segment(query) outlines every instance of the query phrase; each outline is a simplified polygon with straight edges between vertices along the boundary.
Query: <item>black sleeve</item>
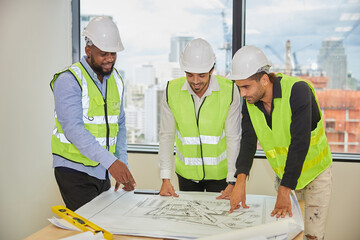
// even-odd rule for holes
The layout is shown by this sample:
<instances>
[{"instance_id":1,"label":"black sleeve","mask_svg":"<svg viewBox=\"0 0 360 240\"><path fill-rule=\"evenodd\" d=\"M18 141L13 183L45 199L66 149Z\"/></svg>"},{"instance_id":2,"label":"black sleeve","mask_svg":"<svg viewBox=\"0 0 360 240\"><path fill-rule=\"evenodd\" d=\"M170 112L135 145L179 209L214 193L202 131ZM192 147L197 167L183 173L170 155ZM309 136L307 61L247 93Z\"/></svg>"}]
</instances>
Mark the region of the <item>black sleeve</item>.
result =
<instances>
[{"instance_id":1,"label":"black sleeve","mask_svg":"<svg viewBox=\"0 0 360 240\"><path fill-rule=\"evenodd\" d=\"M312 125L312 112L313 107L316 109L317 105L313 94L310 88L306 82L301 81L296 83L293 85L290 99L290 103L292 114L290 129L291 136L291 140L289 148L283 177L280 185L295 189L296 187L298 178L299 178L302 170L303 164L309 148L311 135ZM312 105L316 103L316 107Z\"/></svg>"},{"instance_id":2,"label":"black sleeve","mask_svg":"<svg viewBox=\"0 0 360 240\"><path fill-rule=\"evenodd\" d=\"M253 160L257 147L257 139L256 134L251 121L250 118L247 108L246 101L243 101L242 110L242 120L241 124L242 128L242 136L240 144L240 150L236 163L236 171L235 176L236 178L238 174L243 173L249 176L249 172L252 166Z\"/></svg>"}]
</instances>

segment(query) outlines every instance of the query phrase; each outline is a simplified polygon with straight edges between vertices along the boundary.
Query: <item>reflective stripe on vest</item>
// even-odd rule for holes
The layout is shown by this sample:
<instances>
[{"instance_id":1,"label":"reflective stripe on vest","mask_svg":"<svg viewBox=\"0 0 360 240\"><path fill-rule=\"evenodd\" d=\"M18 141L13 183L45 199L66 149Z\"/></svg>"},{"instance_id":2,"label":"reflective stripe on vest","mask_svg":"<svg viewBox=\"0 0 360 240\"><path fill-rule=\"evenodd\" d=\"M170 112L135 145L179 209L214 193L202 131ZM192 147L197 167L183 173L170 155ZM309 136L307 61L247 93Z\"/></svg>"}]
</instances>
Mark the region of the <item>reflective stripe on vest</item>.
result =
<instances>
[{"instance_id":1,"label":"reflective stripe on vest","mask_svg":"<svg viewBox=\"0 0 360 240\"><path fill-rule=\"evenodd\" d=\"M200 139L199 137L182 137L180 132L177 130L176 129L176 134L177 138L181 141L183 145L200 145L200 140L202 144L218 144L222 138L223 139L225 137L225 133L224 129L221 136L212 136L200 135Z\"/></svg>"},{"instance_id":2,"label":"reflective stripe on vest","mask_svg":"<svg viewBox=\"0 0 360 240\"><path fill-rule=\"evenodd\" d=\"M268 126L264 114L261 110L253 104L247 103L248 111L257 136L268 160L273 169L279 178L282 179L284 172L288 153L288 149L291 141L291 135L290 130L292 111L291 113L290 99L292 86L297 82L303 81L300 79L279 74L282 77L281 82L281 86L282 98L274 98L274 106L272 114L272 130ZM325 134L321 113L320 111L321 118L316 127L311 133L310 146L303 165L302 171L297 184L296 189L302 189L328 167L332 164L332 159L331 152ZM315 92L311 85L308 82L308 84L314 95L317 103Z\"/></svg>"},{"instance_id":3,"label":"reflective stripe on vest","mask_svg":"<svg viewBox=\"0 0 360 240\"><path fill-rule=\"evenodd\" d=\"M176 149L176 153L180 160L186 165L197 166L201 166L203 165L202 161L204 161L204 165L218 165L219 163L227 158L227 154L226 150L220 155L217 157L212 157L194 158L186 158L177 150Z\"/></svg>"},{"instance_id":4,"label":"reflective stripe on vest","mask_svg":"<svg viewBox=\"0 0 360 240\"><path fill-rule=\"evenodd\" d=\"M105 116L98 116L86 117L88 116L83 114L83 118L84 124L104 124L106 123ZM108 123L111 124L118 124L119 119L119 115L115 115L113 116L108 116ZM55 118L57 118L57 115L55 110L54 113Z\"/></svg>"},{"instance_id":5,"label":"reflective stripe on vest","mask_svg":"<svg viewBox=\"0 0 360 240\"><path fill-rule=\"evenodd\" d=\"M227 172L227 164L226 141L224 128L228 110L232 101L233 87L232 81L221 77L216 76L216 80L218 81L221 91L212 91L211 95L207 96L204 100L199 110L197 120L196 116L194 103L192 97L187 90L180 90L186 81L185 77L169 81L167 89L168 104L175 119L176 125L176 132L175 136L176 148L176 172L184 178L195 180L210 179L217 180L226 178Z\"/></svg>"},{"instance_id":6,"label":"reflective stripe on vest","mask_svg":"<svg viewBox=\"0 0 360 240\"><path fill-rule=\"evenodd\" d=\"M276 158L276 156L287 156L288 152L288 147L274 147L274 149L270 150L264 152L267 158ZM310 145L311 146L316 145L318 142L320 138L324 133L324 128L321 128L315 136L311 136Z\"/></svg>"},{"instance_id":7,"label":"reflective stripe on vest","mask_svg":"<svg viewBox=\"0 0 360 240\"><path fill-rule=\"evenodd\" d=\"M59 139L60 141L60 142L64 143L71 144L71 143L66 137L63 133L59 133L57 130L57 128L56 127L53 131L53 135ZM104 138L96 138L96 141L99 142L100 145L104 146L106 145L106 141L107 139L103 137ZM111 137L113 138L109 138L110 145L115 145L116 143L116 137Z\"/></svg>"},{"instance_id":8,"label":"reflective stripe on vest","mask_svg":"<svg viewBox=\"0 0 360 240\"><path fill-rule=\"evenodd\" d=\"M106 94L107 98L105 101L99 89L88 74L83 66L79 63L76 63L67 70L71 72L79 83L81 90L83 114L83 120L85 128L93 135L98 143L112 153L114 153L117 139L118 125L123 87L122 80L115 68L107 81L107 85ZM56 123L52 138L52 149L53 153L72 161L84 164L86 166L97 166L99 163L92 160L82 155L79 151L66 137L60 124L57 119L57 115L55 110L55 121ZM51 88L57 77L63 72L58 72L54 77L51 83Z\"/></svg>"}]
</instances>

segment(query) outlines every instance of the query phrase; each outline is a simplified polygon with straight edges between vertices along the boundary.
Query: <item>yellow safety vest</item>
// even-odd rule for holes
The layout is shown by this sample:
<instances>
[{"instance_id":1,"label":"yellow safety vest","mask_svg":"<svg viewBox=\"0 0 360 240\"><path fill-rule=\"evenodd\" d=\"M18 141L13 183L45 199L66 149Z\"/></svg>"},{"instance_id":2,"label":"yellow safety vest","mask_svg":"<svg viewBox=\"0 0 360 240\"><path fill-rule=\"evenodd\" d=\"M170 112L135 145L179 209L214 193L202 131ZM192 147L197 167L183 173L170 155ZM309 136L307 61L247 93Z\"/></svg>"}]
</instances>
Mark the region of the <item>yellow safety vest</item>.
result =
<instances>
[{"instance_id":1,"label":"yellow safety vest","mask_svg":"<svg viewBox=\"0 0 360 240\"><path fill-rule=\"evenodd\" d=\"M185 90L180 90L186 81L186 77L179 78L168 82L167 91L167 98L168 104L174 116L176 124L176 161L176 172L183 177L188 179L197 180L209 179L218 180L226 178L227 174L227 162L225 129L225 122L230 105L232 101L233 89L233 83L229 80L216 75L221 91L213 91L211 95L206 97L199 110L198 117L196 117L195 108L192 96Z\"/></svg>"},{"instance_id":2,"label":"yellow safety vest","mask_svg":"<svg viewBox=\"0 0 360 240\"><path fill-rule=\"evenodd\" d=\"M303 80L294 77L278 74L281 78L282 76L281 83L282 98L274 98L274 109L272 113L272 130L268 126L264 114L256 105L247 103L249 114L258 139L270 164L277 175L281 180L283 176L287 158L288 150L291 140L290 128L292 112L291 113L290 99L292 86L296 83ZM316 127L311 133L311 139L309 149L305 159L300 177L299 177L296 189L302 189L313 180L322 172L330 166L332 162L332 156L325 133L321 113L320 111L321 118ZM308 82L308 84L312 91L318 104L313 87Z\"/></svg>"},{"instance_id":3,"label":"yellow safety vest","mask_svg":"<svg viewBox=\"0 0 360 240\"><path fill-rule=\"evenodd\" d=\"M110 153L115 153L115 149L118 130L118 125L123 87L123 82L115 68L107 81L107 86L106 101L103 97L100 91L81 63L75 63L66 70L56 73L50 84L50 85L53 90L53 85L60 74L66 71L70 71L77 80L81 88L82 94L83 119L85 128L94 136L101 146L107 149ZM55 127L53 132L51 145L52 147L52 153L60 156L71 161L84 164L86 166L96 166L100 163L92 160L84 156L80 152L66 137L58 120L57 121L56 109L55 112Z\"/></svg>"}]
</instances>

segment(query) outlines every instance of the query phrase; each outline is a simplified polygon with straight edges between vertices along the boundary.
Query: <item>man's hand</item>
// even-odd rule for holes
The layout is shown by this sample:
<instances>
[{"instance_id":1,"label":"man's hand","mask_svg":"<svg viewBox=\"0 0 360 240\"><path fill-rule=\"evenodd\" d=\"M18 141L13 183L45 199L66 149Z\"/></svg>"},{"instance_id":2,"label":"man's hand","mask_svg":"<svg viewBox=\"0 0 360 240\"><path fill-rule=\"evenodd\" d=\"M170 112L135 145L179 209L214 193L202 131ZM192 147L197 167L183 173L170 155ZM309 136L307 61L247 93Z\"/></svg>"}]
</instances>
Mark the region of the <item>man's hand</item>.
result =
<instances>
[{"instance_id":1,"label":"man's hand","mask_svg":"<svg viewBox=\"0 0 360 240\"><path fill-rule=\"evenodd\" d=\"M171 196L178 197L178 194L175 193L175 190L173 186L170 182L170 179L163 179L163 181L160 191L160 195L163 196Z\"/></svg>"},{"instance_id":2,"label":"man's hand","mask_svg":"<svg viewBox=\"0 0 360 240\"><path fill-rule=\"evenodd\" d=\"M124 163L117 159L108 169L111 175L115 180L116 182L115 187L115 191L117 191L121 183L125 186L122 188L126 191L132 191L136 185L136 183L132 175L127 167Z\"/></svg>"},{"instance_id":3,"label":"man's hand","mask_svg":"<svg viewBox=\"0 0 360 240\"><path fill-rule=\"evenodd\" d=\"M236 183L234 188L231 194L230 199L230 207L229 213L231 213L236 209L240 208L242 204L243 209L244 208L248 208L250 207L246 205L246 175L244 174L238 174Z\"/></svg>"},{"instance_id":4,"label":"man's hand","mask_svg":"<svg viewBox=\"0 0 360 240\"><path fill-rule=\"evenodd\" d=\"M275 216L276 214L276 218L282 217L283 218L285 217L288 212L289 214L289 216L292 217L292 212L290 196L291 189L287 187L283 186L280 185L279 189L278 190L277 198L274 210L272 211L271 216Z\"/></svg>"},{"instance_id":5,"label":"man's hand","mask_svg":"<svg viewBox=\"0 0 360 240\"><path fill-rule=\"evenodd\" d=\"M234 188L234 185L228 184L226 188L224 188L226 189L221 191L221 195L215 198L218 199L228 199L229 201L232 192Z\"/></svg>"}]
</instances>

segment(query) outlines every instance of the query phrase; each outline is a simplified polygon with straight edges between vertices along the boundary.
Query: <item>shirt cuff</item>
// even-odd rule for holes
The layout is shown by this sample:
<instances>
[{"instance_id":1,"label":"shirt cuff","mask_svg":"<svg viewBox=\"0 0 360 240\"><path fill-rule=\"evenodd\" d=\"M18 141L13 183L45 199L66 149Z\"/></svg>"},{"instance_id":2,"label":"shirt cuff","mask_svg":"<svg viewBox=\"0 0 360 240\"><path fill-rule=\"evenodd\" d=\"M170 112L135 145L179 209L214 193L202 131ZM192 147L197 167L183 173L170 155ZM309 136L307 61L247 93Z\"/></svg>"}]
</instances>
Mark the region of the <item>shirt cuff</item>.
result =
<instances>
[{"instance_id":1,"label":"shirt cuff","mask_svg":"<svg viewBox=\"0 0 360 240\"><path fill-rule=\"evenodd\" d=\"M161 179L171 179L171 170L160 170L160 175Z\"/></svg>"},{"instance_id":2,"label":"shirt cuff","mask_svg":"<svg viewBox=\"0 0 360 240\"><path fill-rule=\"evenodd\" d=\"M229 182L236 182L236 178L235 178L233 173L228 173L227 176L226 181Z\"/></svg>"},{"instance_id":3,"label":"shirt cuff","mask_svg":"<svg viewBox=\"0 0 360 240\"><path fill-rule=\"evenodd\" d=\"M101 165L105 167L103 168L109 169L109 168L117 159L116 157L109 152L109 154L105 156L101 159Z\"/></svg>"},{"instance_id":4,"label":"shirt cuff","mask_svg":"<svg viewBox=\"0 0 360 240\"><path fill-rule=\"evenodd\" d=\"M244 174L248 176L249 175L249 171L247 170L242 169L238 169L235 173L234 177L237 178L237 175L240 174Z\"/></svg>"},{"instance_id":5,"label":"shirt cuff","mask_svg":"<svg viewBox=\"0 0 360 240\"><path fill-rule=\"evenodd\" d=\"M284 177L283 178L281 181L280 185L286 187L291 188L289 189L295 190L295 189L297 185L297 179L293 179Z\"/></svg>"}]
</instances>

